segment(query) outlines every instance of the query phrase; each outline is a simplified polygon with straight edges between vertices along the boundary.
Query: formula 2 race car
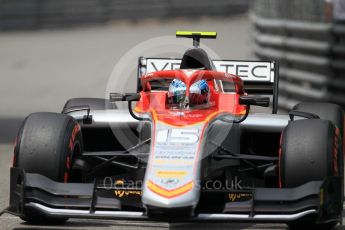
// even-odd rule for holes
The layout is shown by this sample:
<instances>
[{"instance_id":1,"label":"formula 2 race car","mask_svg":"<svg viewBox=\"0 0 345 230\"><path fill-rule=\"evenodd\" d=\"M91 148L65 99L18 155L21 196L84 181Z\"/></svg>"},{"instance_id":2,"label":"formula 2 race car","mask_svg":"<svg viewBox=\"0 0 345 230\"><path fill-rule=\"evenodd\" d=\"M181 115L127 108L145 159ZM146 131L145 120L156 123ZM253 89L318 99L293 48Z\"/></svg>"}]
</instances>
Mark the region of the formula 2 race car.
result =
<instances>
[{"instance_id":1,"label":"formula 2 race car","mask_svg":"<svg viewBox=\"0 0 345 230\"><path fill-rule=\"evenodd\" d=\"M179 31L176 36L193 38L193 47L187 50L181 59L139 57L137 93L111 93L109 99L77 98L69 100L64 107L62 113L35 113L28 116L21 127L16 140L10 182L10 206L4 211L18 216L29 223L63 223L69 218L97 218L176 221L263 222L281 222L297 228L312 227L331 228L342 221L343 195L344 112L338 105L323 103L300 103L287 115L277 115L278 87L278 64L271 61L245 61L211 60L205 51L199 47L200 38L216 38L216 32L197 32ZM251 106L269 107L271 103L272 113L249 113ZM128 110L118 109L118 103L128 103Z\"/></svg>"}]
</instances>

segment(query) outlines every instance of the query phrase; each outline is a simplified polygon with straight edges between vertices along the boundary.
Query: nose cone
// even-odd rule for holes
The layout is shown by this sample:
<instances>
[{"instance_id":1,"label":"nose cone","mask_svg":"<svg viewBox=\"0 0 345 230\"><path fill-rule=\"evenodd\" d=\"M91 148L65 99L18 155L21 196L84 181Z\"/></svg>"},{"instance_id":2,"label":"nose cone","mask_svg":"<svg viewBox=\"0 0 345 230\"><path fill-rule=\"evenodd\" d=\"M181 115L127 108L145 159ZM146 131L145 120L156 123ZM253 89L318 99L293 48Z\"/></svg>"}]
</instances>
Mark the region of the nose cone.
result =
<instances>
[{"instance_id":1,"label":"nose cone","mask_svg":"<svg viewBox=\"0 0 345 230\"><path fill-rule=\"evenodd\" d=\"M199 200L199 195L200 191L197 188L192 181L186 184L181 186L174 189L165 189L160 186L149 180L144 184L142 199L143 204L147 206L165 208L193 207L195 207Z\"/></svg>"}]
</instances>

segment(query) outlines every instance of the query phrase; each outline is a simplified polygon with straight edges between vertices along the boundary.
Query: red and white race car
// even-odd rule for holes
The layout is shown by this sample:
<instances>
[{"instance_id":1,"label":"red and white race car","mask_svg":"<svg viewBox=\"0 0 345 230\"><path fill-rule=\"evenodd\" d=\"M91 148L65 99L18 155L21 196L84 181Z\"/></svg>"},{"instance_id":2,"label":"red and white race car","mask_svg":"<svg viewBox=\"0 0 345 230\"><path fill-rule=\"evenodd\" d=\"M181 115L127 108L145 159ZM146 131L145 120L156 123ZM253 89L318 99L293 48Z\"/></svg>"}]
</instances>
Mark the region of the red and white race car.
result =
<instances>
[{"instance_id":1,"label":"red and white race car","mask_svg":"<svg viewBox=\"0 0 345 230\"><path fill-rule=\"evenodd\" d=\"M26 118L17 137L11 174L10 206L4 211L14 214L31 223L62 223L71 218L147 219L177 221L266 222L282 222L294 227L313 226L329 228L341 222L343 205L343 174L344 112L338 105L323 103L300 103L287 115L277 115L278 91L278 64L271 61L243 61L211 60L205 51L199 47L200 38L216 38L216 32L198 32L178 31L177 36L192 38L194 46L186 51L181 59L149 58L140 57L138 69L138 92L125 94L111 93L110 99L78 98L69 100L61 113L34 113ZM268 106L272 105L272 113L249 113L251 106ZM116 102L128 102L128 110L117 109Z\"/></svg>"}]
</instances>

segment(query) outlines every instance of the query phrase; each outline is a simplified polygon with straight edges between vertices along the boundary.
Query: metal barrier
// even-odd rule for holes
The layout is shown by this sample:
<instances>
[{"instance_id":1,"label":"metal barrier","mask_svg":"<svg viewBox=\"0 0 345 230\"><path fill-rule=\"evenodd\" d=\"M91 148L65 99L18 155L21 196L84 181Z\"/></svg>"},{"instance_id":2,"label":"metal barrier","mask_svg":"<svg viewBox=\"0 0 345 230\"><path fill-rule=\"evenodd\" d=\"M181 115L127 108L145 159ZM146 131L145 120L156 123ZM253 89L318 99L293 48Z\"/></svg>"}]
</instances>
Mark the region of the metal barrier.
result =
<instances>
[{"instance_id":1,"label":"metal barrier","mask_svg":"<svg viewBox=\"0 0 345 230\"><path fill-rule=\"evenodd\" d=\"M17 0L0 0L0 30L21 29L32 29L86 24L105 23L114 20L122 19L139 20L145 18L193 17L205 16L227 16L233 14L246 12L249 4L249 0L215 0L211 1L207 0L110 0Z\"/></svg>"},{"instance_id":2,"label":"metal barrier","mask_svg":"<svg viewBox=\"0 0 345 230\"><path fill-rule=\"evenodd\" d=\"M287 1L258 0L253 3L251 17L254 27L254 45L253 50L256 56L262 59L270 59L277 60L280 64L280 88L279 107L283 109L290 109L296 104L301 101L327 101L336 103L345 107L345 75L342 71L345 70L345 39L345 26L323 22L324 15L320 12L324 1L303 1L304 5L308 2L309 6L314 6L314 13L310 13L308 18L308 12L299 18L290 10L298 5L287 6ZM261 11L263 5L267 7L267 11ZM283 8L285 13L279 14ZM298 4L295 0L290 2Z\"/></svg>"}]
</instances>

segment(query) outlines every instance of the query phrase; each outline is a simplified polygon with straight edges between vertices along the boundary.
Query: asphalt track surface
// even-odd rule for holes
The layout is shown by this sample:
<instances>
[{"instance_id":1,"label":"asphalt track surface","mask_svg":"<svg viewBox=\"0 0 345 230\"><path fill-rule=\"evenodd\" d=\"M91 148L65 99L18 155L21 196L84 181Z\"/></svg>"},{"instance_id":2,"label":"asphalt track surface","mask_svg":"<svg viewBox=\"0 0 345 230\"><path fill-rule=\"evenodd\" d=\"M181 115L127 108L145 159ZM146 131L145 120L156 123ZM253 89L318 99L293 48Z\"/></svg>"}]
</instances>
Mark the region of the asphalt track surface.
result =
<instances>
[{"instance_id":1,"label":"asphalt track surface","mask_svg":"<svg viewBox=\"0 0 345 230\"><path fill-rule=\"evenodd\" d=\"M178 19L170 21L147 20L143 22L120 22L96 27L74 28L63 30L48 30L0 33L0 210L8 206L9 182L9 170L11 163L14 137L24 117L33 112L43 111L60 112L64 104L69 98L78 97L104 97L108 79L115 65L128 50L143 41L160 36L174 35L175 31L179 29L196 30L210 30L217 31L219 36L216 41L204 41L206 45L212 48L222 59L250 59L250 23L247 16L238 16L234 17L214 19L204 18L193 20ZM19 230L30 229L146 229L268 229L287 229L285 224L257 224L235 223L222 224L208 223L180 223L121 221L84 220L76 219L68 221L65 226L31 226L18 218L7 214L0 217L0 229L15 229ZM150 54L141 54L145 56L150 56ZM340 226L336 229L345 229Z\"/></svg>"}]
</instances>

